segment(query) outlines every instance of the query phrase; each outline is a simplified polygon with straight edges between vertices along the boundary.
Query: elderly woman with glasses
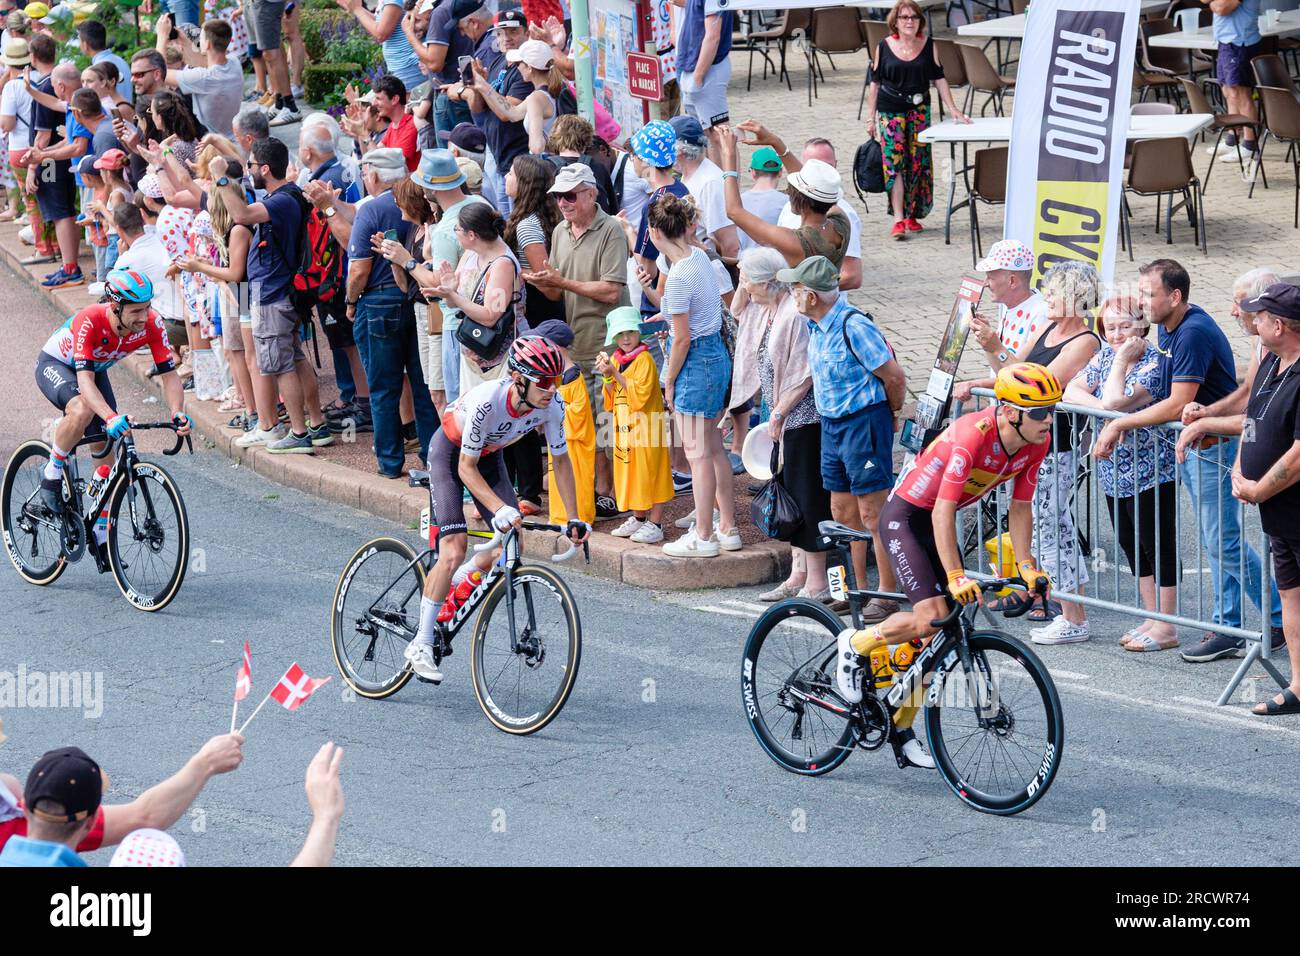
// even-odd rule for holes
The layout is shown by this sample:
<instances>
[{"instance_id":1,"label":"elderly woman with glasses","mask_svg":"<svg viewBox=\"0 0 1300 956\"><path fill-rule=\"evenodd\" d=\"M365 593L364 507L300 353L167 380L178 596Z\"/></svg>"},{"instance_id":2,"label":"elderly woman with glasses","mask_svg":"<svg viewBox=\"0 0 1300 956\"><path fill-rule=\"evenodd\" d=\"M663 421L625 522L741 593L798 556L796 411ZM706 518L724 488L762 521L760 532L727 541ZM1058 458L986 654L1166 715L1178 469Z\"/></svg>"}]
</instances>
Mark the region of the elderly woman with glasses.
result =
<instances>
[{"instance_id":1,"label":"elderly woman with glasses","mask_svg":"<svg viewBox=\"0 0 1300 956\"><path fill-rule=\"evenodd\" d=\"M764 426L781 449L781 469L774 478L790 493L800 510L804 521L792 541L792 571L785 581L760 596L760 600L772 602L798 595L831 604L826 575L826 558L817 528L819 521L831 519L829 496L820 474L821 424L812 393L812 380L807 357L809 334L806 320L800 315L787 283L776 280L776 274L787 266L784 256L771 248L757 247L743 253L739 261L739 286L731 305L738 324L730 406L735 408L760 390L771 417Z\"/></svg>"},{"instance_id":2,"label":"elderly woman with glasses","mask_svg":"<svg viewBox=\"0 0 1300 956\"><path fill-rule=\"evenodd\" d=\"M930 125L930 83L936 86L943 102L957 123L970 123L969 118L956 107L932 38L926 36L922 9L912 0L898 0L888 15L889 36L882 40L873 56L868 104L868 136L881 144L887 192L894 218L891 234L897 241L906 238L907 232L921 232L920 220L926 217L933 206L933 176L930 145L919 143L919 135Z\"/></svg>"}]
</instances>

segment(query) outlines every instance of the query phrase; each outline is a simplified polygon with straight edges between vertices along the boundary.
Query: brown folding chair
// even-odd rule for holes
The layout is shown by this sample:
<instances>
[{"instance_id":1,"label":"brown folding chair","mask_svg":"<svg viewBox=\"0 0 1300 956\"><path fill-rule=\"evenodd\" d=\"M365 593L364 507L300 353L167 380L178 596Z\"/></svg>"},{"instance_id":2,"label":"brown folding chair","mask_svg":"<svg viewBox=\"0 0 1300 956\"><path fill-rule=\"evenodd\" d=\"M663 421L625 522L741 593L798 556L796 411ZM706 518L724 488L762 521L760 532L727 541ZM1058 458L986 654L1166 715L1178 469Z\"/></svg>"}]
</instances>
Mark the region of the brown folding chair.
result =
<instances>
[{"instance_id":1,"label":"brown folding chair","mask_svg":"<svg viewBox=\"0 0 1300 956\"><path fill-rule=\"evenodd\" d=\"M1248 127L1255 130L1257 142L1262 128L1258 123L1241 114L1221 113L1214 110L1200 85L1186 78L1179 77L1179 81L1183 88L1192 113L1207 113L1213 115L1213 120L1209 131L1217 133L1214 148L1206 176L1201 188L1202 196L1208 189L1208 183L1217 155L1218 148L1225 134L1234 128L1240 138L1242 128ZM1244 176L1245 170L1244 159L1239 148L1238 153L1239 165Z\"/></svg>"},{"instance_id":2,"label":"brown folding chair","mask_svg":"<svg viewBox=\"0 0 1300 956\"><path fill-rule=\"evenodd\" d=\"M872 71L871 66L880 43L889 35L887 23L879 20L861 19L859 23L864 35L868 56L868 65L864 77L864 81L857 120L861 121L863 108L868 88L872 80Z\"/></svg>"},{"instance_id":3,"label":"brown folding chair","mask_svg":"<svg viewBox=\"0 0 1300 956\"><path fill-rule=\"evenodd\" d=\"M807 8L789 9L781 22L760 33L750 34L751 39L764 41L765 49L759 52L768 60L767 48L772 44L776 45L779 56L779 65L774 66L779 80L783 78L787 84L787 88L792 91L792 84L786 65L786 52L788 44L798 31L806 33L811 21L811 10ZM752 77L752 65L754 48L751 44L747 82L747 90L751 89ZM763 79L767 74L767 65L765 63Z\"/></svg>"},{"instance_id":4,"label":"brown folding chair","mask_svg":"<svg viewBox=\"0 0 1300 956\"><path fill-rule=\"evenodd\" d=\"M988 204L1004 204L1006 200L1006 183L1009 149L1003 146L981 149L975 152L972 184L969 196L970 220L970 230L973 264L977 263L982 255L982 245L977 210L978 201Z\"/></svg>"},{"instance_id":5,"label":"brown folding chair","mask_svg":"<svg viewBox=\"0 0 1300 956\"><path fill-rule=\"evenodd\" d=\"M1153 46L1149 42L1150 38L1165 34L1181 32L1174 21L1168 18L1159 18L1139 22L1140 64L1143 71L1150 74L1163 75L1173 80L1184 74L1194 79L1201 73L1213 73L1213 62L1203 55L1190 50L1185 54L1177 49ZM1166 92L1177 93L1178 87L1174 84L1167 84L1163 88Z\"/></svg>"},{"instance_id":6,"label":"brown folding chair","mask_svg":"<svg viewBox=\"0 0 1300 956\"><path fill-rule=\"evenodd\" d=\"M865 45L865 38L859 21L860 13L856 7L814 8L808 35L806 53L808 64L808 104L811 108L817 85L819 73L824 83L824 74L821 70L819 56L825 54L834 71L834 64L830 54L859 52Z\"/></svg>"},{"instance_id":7,"label":"brown folding chair","mask_svg":"<svg viewBox=\"0 0 1300 956\"><path fill-rule=\"evenodd\" d=\"M993 67L983 50L979 47L962 43L956 44L961 56L969 86L964 112L970 114L976 92L988 94L989 98L981 109L982 116L991 102L995 108L995 115L1004 116L1004 96L1009 91L1014 91L1016 80L1012 78L1000 75Z\"/></svg>"},{"instance_id":8,"label":"brown folding chair","mask_svg":"<svg viewBox=\"0 0 1300 956\"><path fill-rule=\"evenodd\" d=\"M1264 133L1257 147L1257 154L1262 155L1263 147L1270 137L1290 145L1289 153L1296 181L1294 228L1300 228L1300 102L1292 90L1261 85L1256 87L1264 108ZM1251 192L1253 196L1254 181L1252 177ZM1257 169L1262 163L1256 162Z\"/></svg>"},{"instance_id":9,"label":"brown folding chair","mask_svg":"<svg viewBox=\"0 0 1300 956\"><path fill-rule=\"evenodd\" d=\"M1166 242L1172 245L1172 216L1179 206L1187 208L1189 220L1203 252L1208 254L1204 214L1200 184L1192 166L1190 145L1184 137L1137 141L1133 144L1129 178L1121 204L1121 231L1132 262L1134 257L1131 228L1131 217L1127 202L1127 193L1145 196L1157 195L1157 229L1159 221L1159 197L1171 193L1165 213ZM1173 197L1177 192L1183 195L1183 201L1176 205Z\"/></svg>"},{"instance_id":10,"label":"brown folding chair","mask_svg":"<svg viewBox=\"0 0 1300 956\"><path fill-rule=\"evenodd\" d=\"M956 43L952 40L935 38L934 42L936 51L942 68L944 72L944 77L950 89L954 91L954 103L956 99L955 89L959 87L966 87L969 82L966 74L964 62ZM945 110L941 96L939 102L939 113L941 122L945 116Z\"/></svg>"}]
</instances>

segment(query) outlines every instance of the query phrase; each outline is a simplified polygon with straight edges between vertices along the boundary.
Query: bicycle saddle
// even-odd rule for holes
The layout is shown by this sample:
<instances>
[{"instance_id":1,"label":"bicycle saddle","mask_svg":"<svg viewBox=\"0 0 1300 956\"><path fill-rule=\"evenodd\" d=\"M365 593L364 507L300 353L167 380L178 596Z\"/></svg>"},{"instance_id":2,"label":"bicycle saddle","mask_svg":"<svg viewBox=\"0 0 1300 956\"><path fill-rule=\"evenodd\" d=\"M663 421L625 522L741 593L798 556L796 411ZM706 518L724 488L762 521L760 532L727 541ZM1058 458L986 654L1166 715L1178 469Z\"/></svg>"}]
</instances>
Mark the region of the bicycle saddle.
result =
<instances>
[{"instance_id":1,"label":"bicycle saddle","mask_svg":"<svg viewBox=\"0 0 1300 956\"><path fill-rule=\"evenodd\" d=\"M871 533L856 530L836 521L821 521L818 525L818 530L820 534L839 544L847 544L855 542L866 542L870 543L873 539Z\"/></svg>"},{"instance_id":2,"label":"bicycle saddle","mask_svg":"<svg viewBox=\"0 0 1300 956\"><path fill-rule=\"evenodd\" d=\"M414 487L418 487L429 488L430 484L429 471L412 469L408 471L409 477L409 486Z\"/></svg>"}]
</instances>

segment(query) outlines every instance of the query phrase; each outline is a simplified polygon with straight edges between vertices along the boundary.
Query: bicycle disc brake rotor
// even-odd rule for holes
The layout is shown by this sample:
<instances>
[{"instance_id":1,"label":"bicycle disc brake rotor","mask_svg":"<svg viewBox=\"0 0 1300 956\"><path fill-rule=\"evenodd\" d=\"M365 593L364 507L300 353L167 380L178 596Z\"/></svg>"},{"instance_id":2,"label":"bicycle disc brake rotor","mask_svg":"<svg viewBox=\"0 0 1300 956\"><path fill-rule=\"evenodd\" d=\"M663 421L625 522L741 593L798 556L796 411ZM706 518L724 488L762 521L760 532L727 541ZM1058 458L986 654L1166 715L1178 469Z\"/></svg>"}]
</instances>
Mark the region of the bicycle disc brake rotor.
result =
<instances>
[{"instance_id":1,"label":"bicycle disc brake rotor","mask_svg":"<svg viewBox=\"0 0 1300 956\"><path fill-rule=\"evenodd\" d=\"M858 747L871 752L882 746L888 739L892 729L892 719L887 708L880 698L873 694L867 693L861 703L861 715L852 722Z\"/></svg>"},{"instance_id":2,"label":"bicycle disc brake rotor","mask_svg":"<svg viewBox=\"0 0 1300 956\"><path fill-rule=\"evenodd\" d=\"M535 670L541 667L545 659L545 645L542 639L535 635L531 627L525 627L524 633L519 638L517 651L523 658L523 663L528 667Z\"/></svg>"}]
</instances>

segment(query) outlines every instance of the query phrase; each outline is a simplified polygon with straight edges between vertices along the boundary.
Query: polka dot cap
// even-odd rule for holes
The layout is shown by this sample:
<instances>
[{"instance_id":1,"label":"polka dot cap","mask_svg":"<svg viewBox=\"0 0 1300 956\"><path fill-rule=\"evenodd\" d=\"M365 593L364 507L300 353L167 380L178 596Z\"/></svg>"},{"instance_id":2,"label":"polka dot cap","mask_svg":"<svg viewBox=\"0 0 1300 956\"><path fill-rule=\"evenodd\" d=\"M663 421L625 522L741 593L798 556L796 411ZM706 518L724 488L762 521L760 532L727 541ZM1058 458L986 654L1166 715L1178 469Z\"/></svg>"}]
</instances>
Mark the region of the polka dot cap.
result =
<instances>
[{"instance_id":1,"label":"polka dot cap","mask_svg":"<svg viewBox=\"0 0 1300 956\"><path fill-rule=\"evenodd\" d=\"M1017 240L1002 240L995 243L989 250L987 256L976 264L975 269L980 272L986 272L997 270L1032 271L1034 267L1034 256L1032 250L1024 243Z\"/></svg>"},{"instance_id":2,"label":"polka dot cap","mask_svg":"<svg viewBox=\"0 0 1300 956\"><path fill-rule=\"evenodd\" d=\"M182 867L186 866L184 853L173 837L161 830L145 828L131 832L125 837L117 848L110 862L110 867Z\"/></svg>"}]
</instances>

